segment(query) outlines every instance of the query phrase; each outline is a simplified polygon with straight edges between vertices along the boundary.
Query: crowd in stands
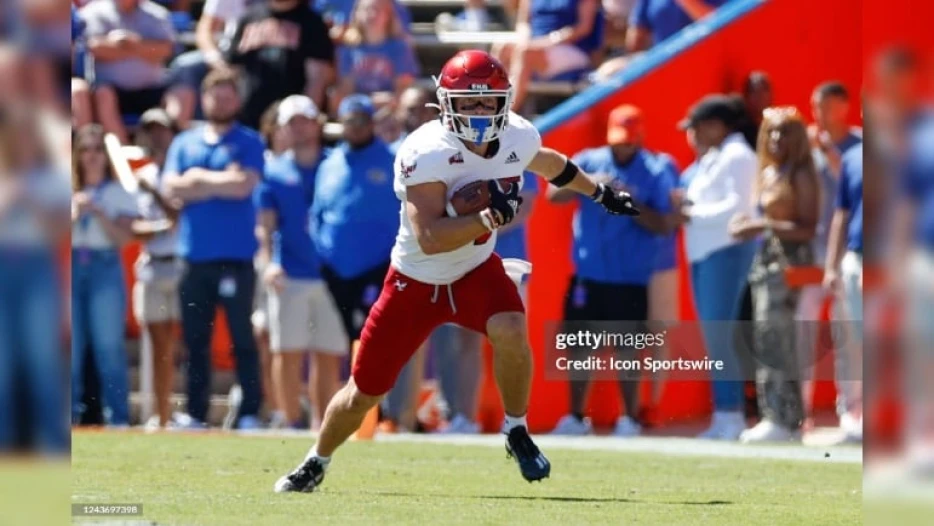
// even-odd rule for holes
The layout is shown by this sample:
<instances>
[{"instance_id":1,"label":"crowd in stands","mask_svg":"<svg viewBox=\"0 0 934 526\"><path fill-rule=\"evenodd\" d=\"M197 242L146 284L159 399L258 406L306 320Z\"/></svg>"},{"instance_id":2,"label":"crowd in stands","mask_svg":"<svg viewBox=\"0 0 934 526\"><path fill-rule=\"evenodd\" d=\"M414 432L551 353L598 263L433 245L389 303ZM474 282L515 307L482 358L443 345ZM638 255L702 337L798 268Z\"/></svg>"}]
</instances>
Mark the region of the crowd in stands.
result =
<instances>
[{"instance_id":1,"label":"crowd in stands","mask_svg":"<svg viewBox=\"0 0 934 526\"><path fill-rule=\"evenodd\" d=\"M399 205L392 186L394 152L405 135L436 116L433 93L416 83L421 76L405 7L396 0L320 1L311 6L299 0L208 0L194 30L194 48L184 51L168 7L149 0L92 0L73 13L78 47L90 68L72 77L75 136L73 195L74 335L72 346L73 422L87 421L87 377L98 377L108 425L129 425L123 282L118 250L133 239L144 243L132 292L134 312L153 344L157 412L149 426L201 428L207 426L211 380L210 341L216 309L222 305L228 320L239 388L232 427L317 428L327 401L346 374L346 366L369 309L379 296L399 221ZM688 109L682 126L697 160L681 172L668 154L644 149L644 109L625 105L610 113L606 146L577 154L576 161L584 169L633 194L644 213L638 218L607 218L582 199L573 222L575 275L569 284L564 313L566 320L629 320L647 324L676 319L675 230L683 229L706 347L728 366L713 377L716 413L706 438L755 441L796 438L808 419L795 351L798 347L795 319L817 319L814 303L823 297L819 286L810 292L791 289L776 269L788 264L825 266L834 280L844 253L857 254L860 166L852 153L860 141L848 126L849 95L841 84L832 81L815 89L810 127L802 109L772 106L769 76L760 72L750 76L742 95L712 94ZM511 8L517 39L494 49L512 73L519 110L532 80L611 75L640 53L726 3L712 0L521 0ZM456 326L439 328L413 359L382 406L386 429L415 430L419 425L412 411L427 352L435 353L449 432L476 433L481 337ZM758 380L760 424L746 431L738 353L722 321L739 319L746 294L751 302L757 342L769 342ZM140 178L135 196L118 181L104 155L104 133L144 149L155 168ZM570 381L571 409L554 430L564 435L593 432L584 412L588 381ZM630 437L642 432L636 376L619 381L625 409L613 432ZM184 415L170 405L179 323L184 343L188 404ZM499 236L496 251L504 257L525 258L524 206L520 218ZM470 0L448 29L476 32L488 26L483 2ZM853 436L861 426L858 393L848 393L839 410ZM538 191L534 176L526 173L527 205ZM325 137L328 120L341 124L336 141ZM574 198L549 187L547 198L557 203ZM617 253L600 252L610 237ZM859 294L844 280L845 294Z\"/></svg>"}]
</instances>

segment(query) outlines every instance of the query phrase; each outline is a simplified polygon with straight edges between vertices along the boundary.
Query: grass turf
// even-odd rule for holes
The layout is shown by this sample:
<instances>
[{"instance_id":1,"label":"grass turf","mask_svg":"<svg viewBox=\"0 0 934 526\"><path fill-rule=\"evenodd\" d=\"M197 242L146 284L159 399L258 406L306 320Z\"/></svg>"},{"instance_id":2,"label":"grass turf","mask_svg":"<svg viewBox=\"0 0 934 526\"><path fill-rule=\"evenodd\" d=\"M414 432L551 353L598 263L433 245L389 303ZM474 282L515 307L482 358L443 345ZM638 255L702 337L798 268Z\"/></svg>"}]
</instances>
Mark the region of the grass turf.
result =
<instances>
[{"instance_id":1,"label":"grass turf","mask_svg":"<svg viewBox=\"0 0 934 526\"><path fill-rule=\"evenodd\" d=\"M527 484L502 449L478 446L365 442L347 443L335 457L322 488L313 494L272 494L273 481L296 465L311 444L310 440L211 435L103 433L79 433L74 436L72 454L73 502L143 503L145 519L159 524L204 526L328 524L431 525L439 524L490 525L606 524L675 525L852 525L861 523L861 465L855 464L674 456L551 449L545 451L553 464L552 476L541 483Z\"/></svg>"}]
</instances>

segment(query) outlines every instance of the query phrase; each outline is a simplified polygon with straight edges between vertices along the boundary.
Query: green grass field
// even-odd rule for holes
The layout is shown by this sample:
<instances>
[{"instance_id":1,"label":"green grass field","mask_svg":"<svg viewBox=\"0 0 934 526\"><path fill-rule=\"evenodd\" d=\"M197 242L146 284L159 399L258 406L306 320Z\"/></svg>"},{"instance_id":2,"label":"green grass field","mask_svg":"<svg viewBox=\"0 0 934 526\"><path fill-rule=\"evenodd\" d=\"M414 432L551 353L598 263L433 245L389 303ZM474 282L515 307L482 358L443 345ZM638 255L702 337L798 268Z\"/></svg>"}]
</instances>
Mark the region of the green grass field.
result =
<instances>
[{"instance_id":1,"label":"green grass field","mask_svg":"<svg viewBox=\"0 0 934 526\"><path fill-rule=\"evenodd\" d=\"M552 478L532 485L521 479L517 468L501 448L459 445L368 442L349 443L336 455L322 489L312 494L278 495L271 492L274 481L300 461L312 442L304 439L206 435L108 433L76 433L72 447L73 502L143 503L147 524L204 526L329 524L428 525L630 525L850 525L861 524L861 464L853 463L668 456L644 453L543 449L553 463Z\"/></svg>"}]
</instances>

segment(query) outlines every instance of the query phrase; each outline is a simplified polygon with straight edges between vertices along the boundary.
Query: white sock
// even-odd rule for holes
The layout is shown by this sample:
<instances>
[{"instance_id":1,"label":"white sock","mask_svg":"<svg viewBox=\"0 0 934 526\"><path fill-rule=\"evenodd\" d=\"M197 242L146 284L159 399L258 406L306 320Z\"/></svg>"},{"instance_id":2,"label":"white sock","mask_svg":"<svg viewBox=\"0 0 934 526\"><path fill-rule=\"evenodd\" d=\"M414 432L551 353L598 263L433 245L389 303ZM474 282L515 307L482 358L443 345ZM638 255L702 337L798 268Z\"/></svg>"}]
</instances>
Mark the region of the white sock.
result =
<instances>
[{"instance_id":1,"label":"white sock","mask_svg":"<svg viewBox=\"0 0 934 526\"><path fill-rule=\"evenodd\" d=\"M504 433L508 434L513 428L518 427L527 427L526 418L526 414L519 417L514 417L507 415L505 417L504 429Z\"/></svg>"},{"instance_id":2,"label":"white sock","mask_svg":"<svg viewBox=\"0 0 934 526\"><path fill-rule=\"evenodd\" d=\"M331 457L325 457L319 454L316 447L312 447L309 451L305 458L305 460L312 458L316 458L321 464L323 468L327 469L328 466L331 460Z\"/></svg>"}]
</instances>

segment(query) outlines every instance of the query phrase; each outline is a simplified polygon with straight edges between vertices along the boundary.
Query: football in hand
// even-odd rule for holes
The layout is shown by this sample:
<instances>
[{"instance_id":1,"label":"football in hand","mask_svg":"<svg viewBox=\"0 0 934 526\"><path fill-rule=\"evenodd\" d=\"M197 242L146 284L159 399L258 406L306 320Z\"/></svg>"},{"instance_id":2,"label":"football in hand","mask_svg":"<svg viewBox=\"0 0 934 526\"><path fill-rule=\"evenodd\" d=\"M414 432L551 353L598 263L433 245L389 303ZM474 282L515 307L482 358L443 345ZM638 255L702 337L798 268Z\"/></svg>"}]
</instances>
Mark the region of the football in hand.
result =
<instances>
[{"instance_id":1,"label":"football in hand","mask_svg":"<svg viewBox=\"0 0 934 526\"><path fill-rule=\"evenodd\" d=\"M488 181L484 180L469 183L455 192L452 196L447 206L447 212L449 216L454 217L465 216L478 213L491 205L491 198L488 186Z\"/></svg>"}]
</instances>

